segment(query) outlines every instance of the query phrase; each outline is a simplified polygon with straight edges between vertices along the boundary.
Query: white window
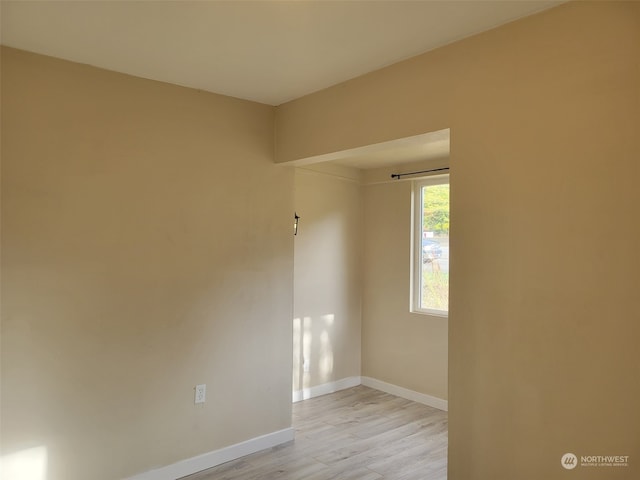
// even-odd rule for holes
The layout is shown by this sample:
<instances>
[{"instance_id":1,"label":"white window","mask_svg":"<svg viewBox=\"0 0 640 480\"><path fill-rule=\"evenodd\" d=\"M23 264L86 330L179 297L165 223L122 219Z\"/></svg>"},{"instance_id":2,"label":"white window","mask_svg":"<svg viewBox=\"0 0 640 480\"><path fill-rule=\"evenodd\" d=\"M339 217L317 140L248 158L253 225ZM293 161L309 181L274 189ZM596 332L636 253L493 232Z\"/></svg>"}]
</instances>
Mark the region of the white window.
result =
<instances>
[{"instance_id":1,"label":"white window","mask_svg":"<svg viewBox=\"0 0 640 480\"><path fill-rule=\"evenodd\" d=\"M449 175L442 175L420 180L414 182L413 196L414 206L413 236L412 301L412 311L422 313L443 316L448 316L449 283Z\"/></svg>"}]
</instances>

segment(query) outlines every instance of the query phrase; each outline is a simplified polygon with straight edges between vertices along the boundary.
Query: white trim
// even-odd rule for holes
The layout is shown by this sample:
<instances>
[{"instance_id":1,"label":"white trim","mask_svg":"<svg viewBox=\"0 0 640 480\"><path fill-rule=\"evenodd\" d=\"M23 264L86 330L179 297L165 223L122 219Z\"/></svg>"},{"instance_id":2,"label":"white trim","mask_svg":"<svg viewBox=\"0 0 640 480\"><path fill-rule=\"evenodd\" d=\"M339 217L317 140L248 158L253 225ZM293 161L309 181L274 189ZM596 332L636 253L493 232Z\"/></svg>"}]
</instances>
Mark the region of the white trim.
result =
<instances>
[{"instance_id":1,"label":"white trim","mask_svg":"<svg viewBox=\"0 0 640 480\"><path fill-rule=\"evenodd\" d=\"M444 318L448 318L448 310L443 310L421 307L422 284L423 278L422 272L424 267L422 246L423 238L423 187L450 184L450 173L436 175L426 178L414 179L412 187L411 209L412 219L411 251L410 286L410 312L420 314Z\"/></svg>"},{"instance_id":2,"label":"white trim","mask_svg":"<svg viewBox=\"0 0 640 480\"><path fill-rule=\"evenodd\" d=\"M294 391L292 401L295 403L304 400L320 396L342 390L357 386L361 384L361 377L359 376L345 378L332 382L296 391Z\"/></svg>"},{"instance_id":3,"label":"white trim","mask_svg":"<svg viewBox=\"0 0 640 480\"><path fill-rule=\"evenodd\" d=\"M173 480L202 471L241 457L272 447L294 440L294 432L293 428L288 428L260 436L217 450L210 452L163 467L145 472L128 478L127 480Z\"/></svg>"},{"instance_id":4,"label":"white trim","mask_svg":"<svg viewBox=\"0 0 640 480\"><path fill-rule=\"evenodd\" d=\"M412 310L410 313L429 316L433 317L437 317L441 318L448 319L448 311L431 309L417 309Z\"/></svg>"},{"instance_id":5,"label":"white trim","mask_svg":"<svg viewBox=\"0 0 640 480\"><path fill-rule=\"evenodd\" d=\"M361 385L376 389L387 393L433 407L444 411L448 411L448 401L443 399L411 390L373 378L364 376L349 377L336 381L293 392L293 403Z\"/></svg>"},{"instance_id":6,"label":"white trim","mask_svg":"<svg viewBox=\"0 0 640 480\"><path fill-rule=\"evenodd\" d=\"M448 411L448 401L443 399L411 390L375 379L369 377L361 376L362 385L372 388L397 396L439 409L444 411Z\"/></svg>"}]
</instances>

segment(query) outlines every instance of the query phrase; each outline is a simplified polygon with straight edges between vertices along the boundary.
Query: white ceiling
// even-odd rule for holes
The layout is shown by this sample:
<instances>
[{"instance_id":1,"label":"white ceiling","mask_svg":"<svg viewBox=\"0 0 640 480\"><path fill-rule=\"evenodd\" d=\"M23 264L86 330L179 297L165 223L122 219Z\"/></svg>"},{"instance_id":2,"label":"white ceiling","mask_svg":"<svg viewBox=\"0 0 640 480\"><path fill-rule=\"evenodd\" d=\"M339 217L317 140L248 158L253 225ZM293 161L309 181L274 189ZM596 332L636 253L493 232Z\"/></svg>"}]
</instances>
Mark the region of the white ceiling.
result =
<instances>
[{"instance_id":1,"label":"white ceiling","mask_svg":"<svg viewBox=\"0 0 640 480\"><path fill-rule=\"evenodd\" d=\"M5 45L143 77L270 104L277 105L524 16L563 3L559 1L485 1L481 0L463 1L387 1L373 0L331 1L95 1L1 1L1 41Z\"/></svg>"}]
</instances>

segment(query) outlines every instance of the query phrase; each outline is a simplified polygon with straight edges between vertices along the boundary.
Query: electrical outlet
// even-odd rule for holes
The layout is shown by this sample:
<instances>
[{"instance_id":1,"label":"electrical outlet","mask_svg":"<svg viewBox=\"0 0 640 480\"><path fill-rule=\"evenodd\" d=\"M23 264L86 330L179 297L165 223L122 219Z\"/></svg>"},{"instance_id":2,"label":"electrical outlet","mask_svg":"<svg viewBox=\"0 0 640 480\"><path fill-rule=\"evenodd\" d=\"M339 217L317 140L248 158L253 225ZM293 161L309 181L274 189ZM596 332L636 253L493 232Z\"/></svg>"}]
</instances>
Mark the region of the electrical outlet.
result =
<instances>
[{"instance_id":1,"label":"electrical outlet","mask_svg":"<svg viewBox=\"0 0 640 480\"><path fill-rule=\"evenodd\" d=\"M206 391L206 384L195 385L195 404L201 403L205 403Z\"/></svg>"},{"instance_id":2,"label":"electrical outlet","mask_svg":"<svg viewBox=\"0 0 640 480\"><path fill-rule=\"evenodd\" d=\"M308 358L304 357L303 360L303 372L307 373L310 371L310 367Z\"/></svg>"}]
</instances>

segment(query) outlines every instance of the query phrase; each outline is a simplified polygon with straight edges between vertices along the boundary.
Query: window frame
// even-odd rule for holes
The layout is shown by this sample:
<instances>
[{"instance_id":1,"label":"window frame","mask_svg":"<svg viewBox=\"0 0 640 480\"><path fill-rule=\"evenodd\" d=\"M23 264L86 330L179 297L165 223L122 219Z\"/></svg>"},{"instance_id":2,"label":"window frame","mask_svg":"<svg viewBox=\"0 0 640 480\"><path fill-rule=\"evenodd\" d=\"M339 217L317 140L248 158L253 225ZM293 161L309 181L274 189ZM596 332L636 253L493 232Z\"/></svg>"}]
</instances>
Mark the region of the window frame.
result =
<instances>
[{"instance_id":1,"label":"window frame","mask_svg":"<svg viewBox=\"0 0 640 480\"><path fill-rule=\"evenodd\" d=\"M411 277L410 300L410 312L418 314L448 318L449 312L449 308L445 310L426 308L421 307L422 287L422 273L423 269L422 258L423 203L422 190L425 187L437 185L450 184L450 174L441 174L417 179L412 181L412 196L411 203L412 207L411 238L412 242L411 249Z\"/></svg>"}]
</instances>

